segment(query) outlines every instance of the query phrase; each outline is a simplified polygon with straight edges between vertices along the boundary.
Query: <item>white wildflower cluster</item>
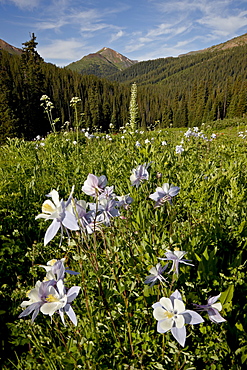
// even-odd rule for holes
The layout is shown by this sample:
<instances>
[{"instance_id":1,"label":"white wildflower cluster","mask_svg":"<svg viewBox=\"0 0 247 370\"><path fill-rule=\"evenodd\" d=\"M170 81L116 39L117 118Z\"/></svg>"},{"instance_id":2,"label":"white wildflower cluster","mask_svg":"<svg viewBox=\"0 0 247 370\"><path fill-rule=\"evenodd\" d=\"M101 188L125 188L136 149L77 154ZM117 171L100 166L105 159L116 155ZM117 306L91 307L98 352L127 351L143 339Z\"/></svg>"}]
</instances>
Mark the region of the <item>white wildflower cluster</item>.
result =
<instances>
[{"instance_id":1,"label":"white wildflower cluster","mask_svg":"<svg viewBox=\"0 0 247 370\"><path fill-rule=\"evenodd\" d=\"M105 139L111 141L112 141L112 137L110 135L106 134Z\"/></svg>"},{"instance_id":2,"label":"white wildflower cluster","mask_svg":"<svg viewBox=\"0 0 247 370\"><path fill-rule=\"evenodd\" d=\"M47 111L51 111L54 107L53 103L51 102L49 97L46 95L42 95L42 98L41 96L40 101L42 101L42 103L40 105L45 108L44 109L47 113Z\"/></svg>"},{"instance_id":3,"label":"white wildflower cluster","mask_svg":"<svg viewBox=\"0 0 247 370\"><path fill-rule=\"evenodd\" d=\"M247 136L247 130L243 131L238 132L238 136L242 138L243 139L245 139Z\"/></svg>"},{"instance_id":4,"label":"white wildflower cluster","mask_svg":"<svg viewBox=\"0 0 247 370\"><path fill-rule=\"evenodd\" d=\"M211 141L211 140L216 138L216 134L212 134L210 138L207 137L203 132L204 131L199 131L199 128L197 127L193 127L193 129L189 128L185 133L184 136L187 138L191 137L195 137L200 138L206 141Z\"/></svg>"},{"instance_id":5,"label":"white wildflower cluster","mask_svg":"<svg viewBox=\"0 0 247 370\"><path fill-rule=\"evenodd\" d=\"M84 135L85 135L86 138L91 139L95 137L95 135L91 134L87 131L86 131Z\"/></svg>"},{"instance_id":6,"label":"white wildflower cluster","mask_svg":"<svg viewBox=\"0 0 247 370\"><path fill-rule=\"evenodd\" d=\"M72 99L70 101L70 105L71 107L75 107L77 104L77 103L81 102L81 99L78 97L72 97Z\"/></svg>"},{"instance_id":7,"label":"white wildflower cluster","mask_svg":"<svg viewBox=\"0 0 247 370\"><path fill-rule=\"evenodd\" d=\"M137 125L138 116L138 112L137 93L137 87L136 83L133 83L131 89L131 97L129 110L130 116L130 124L129 122L130 128L131 130L135 130Z\"/></svg>"}]
</instances>

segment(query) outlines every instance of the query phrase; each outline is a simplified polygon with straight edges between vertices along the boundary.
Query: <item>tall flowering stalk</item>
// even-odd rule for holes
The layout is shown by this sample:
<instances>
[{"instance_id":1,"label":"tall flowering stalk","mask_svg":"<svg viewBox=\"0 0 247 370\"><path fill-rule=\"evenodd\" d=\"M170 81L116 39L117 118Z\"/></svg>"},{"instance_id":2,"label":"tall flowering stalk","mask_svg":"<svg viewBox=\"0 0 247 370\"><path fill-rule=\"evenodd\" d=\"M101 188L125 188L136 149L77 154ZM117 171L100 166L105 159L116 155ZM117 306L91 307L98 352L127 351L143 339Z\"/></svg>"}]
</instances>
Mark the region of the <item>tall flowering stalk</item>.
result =
<instances>
[{"instance_id":1,"label":"tall flowering stalk","mask_svg":"<svg viewBox=\"0 0 247 370\"><path fill-rule=\"evenodd\" d=\"M75 115L75 120L74 124L76 131L76 140L78 144L79 136L79 126L80 128L79 114L78 105L81 101L82 100L78 97L73 97L70 102L70 105L73 109L74 107Z\"/></svg>"},{"instance_id":2,"label":"tall flowering stalk","mask_svg":"<svg viewBox=\"0 0 247 370\"><path fill-rule=\"evenodd\" d=\"M56 130L55 126L56 124L59 120L59 118L53 119L52 112L53 108L54 110L54 106L53 104L50 100L50 99L47 95L43 95L40 100L43 103L39 104L43 107L44 107L44 110L48 117L49 123L50 121L51 128L54 134L55 132L56 134Z\"/></svg>"},{"instance_id":3,"label":"tall flowering stalk","mask_svg":"<svg viewBox=\"0 0 247 370\"><path fill-rule=\"evenodd\" d=\"M130 129L131 131L135 131L137 127L138 116L138 112L137 93L137 87L136 83L133 83L131 87L131 96L129 109L130 119Z\"/></svg>"}]
</instances>

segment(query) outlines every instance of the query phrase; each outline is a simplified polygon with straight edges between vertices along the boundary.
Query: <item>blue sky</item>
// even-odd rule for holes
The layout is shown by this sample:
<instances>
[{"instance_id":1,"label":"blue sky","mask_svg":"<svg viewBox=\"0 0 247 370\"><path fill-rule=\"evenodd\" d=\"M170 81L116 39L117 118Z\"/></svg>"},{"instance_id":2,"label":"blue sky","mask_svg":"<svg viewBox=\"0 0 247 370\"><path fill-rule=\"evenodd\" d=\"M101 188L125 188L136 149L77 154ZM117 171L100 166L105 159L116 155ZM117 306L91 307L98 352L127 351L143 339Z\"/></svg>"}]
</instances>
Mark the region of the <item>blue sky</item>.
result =
<instances>
[{"instance_id":1,"label":"blue sky","mask_svg":"<svg viewBox=\"0 0 247 370\"><path fill-rule=\"evenodd\" d=\"M104 47L109 47L115 50L131 59L140 61L178 55L194 50L202 49L228 40L234 37L247 33L247 1L225 0L97 0L0 0L0 38L14 46L22 48L22 43L28 41L31 33L36 33L38 45L37 50L44 59L59 66L63 66L80 59L87 54L95 52Z\"/></svg>"}]
</instances>

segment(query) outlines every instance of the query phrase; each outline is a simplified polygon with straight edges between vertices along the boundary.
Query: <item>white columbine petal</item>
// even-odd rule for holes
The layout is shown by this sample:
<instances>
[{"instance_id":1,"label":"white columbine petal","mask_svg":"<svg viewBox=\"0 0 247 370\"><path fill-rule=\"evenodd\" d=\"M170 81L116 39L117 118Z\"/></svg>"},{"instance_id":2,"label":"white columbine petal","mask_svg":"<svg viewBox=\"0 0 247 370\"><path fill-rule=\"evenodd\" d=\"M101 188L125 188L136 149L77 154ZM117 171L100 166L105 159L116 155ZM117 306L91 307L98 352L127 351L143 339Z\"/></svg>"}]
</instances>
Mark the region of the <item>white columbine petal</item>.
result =
<instances>
[{"instance_id":1,"label":"white columbine petal","mask_svg":"<svg viewBox=\"0 0 247 370\"><path fill-rule=\"evenodd\" d=\"M164 319L166 320L162 320L158 321L157 330L158 332L163 333L164 333L171 329L173 325L173 320L171 319Z\"/></svg>"},{"instance_id":2,"label":"white columbine petal","mask_svg":"<svg viewBox=\"0 0 247 370\"><path fill-rule=\"evenodd\" d=\"M174 316L175 326L178 328L182 328L184 326L185 322L183 315L176 315Z\"/></svg>"},{"instance_id":3,"label":"white columbine petal","mask_svg":"<svg viewBox=\"0 0 247 370\"><path fill-rule=\"evenodd\" d=\"M165 309L166 310L172 312L173 312L173 306L171 300L168 298L163 297L160 299L160 303Z\"/></svg>"},{"instance_id":4,"label":"white columbine petal","mask_svg":"<svg viewBox=\"0 0 247 370\"><path fill-rule=\"evenodd\" d=\"M167 183L163 184L162 189L165 193L168 193L169 191L169 185L170 184ZM157 188L156 190L157 192L159 188Z\"/></svg>"},{"instance_id":5,"label":"white columbine petal","mask_svg":"<svg viewBox=\"0 0 247 370\"><path fill-rule=\"evenodd\" d=\"M45 303L41 306L40 311L41 312L50 316L51 316L58 310L64 306L62 302L58 301L59 302L51 302Z\"/></svg>"},{"instance_id":6,"label":"white columbine petal","mask_svg":"<svg viewBox=\"0 0 247 370\"><path fill-rule=\"evenodd\" d=\"M183 302L184 301L182 301L178 299L174 299L174 313L178 313L177 314L181 313L185 311L185 306Z\"/></svg>"},{"instance_id":7,"label":"white columbine petal","mask_svg":"<svg viewBox=\"0 0 247 370\"><path fill-rule=\"evenodd\" d=\"M219 311L223 310L222 309L222 304L219 302L212 304L211 307L217 309Z\"/></svg>"},{"instance_id":8,"label":"white columbine petal","mask_svg":"<svg viewBox=\"0 0 247 370\"><path fill-rule=\"evenodd\" d=\"M56 219L54 219L50 226L48 228L45 234L44 241L44 246L46 246L53 238L54 237L61 226L61 222Z\"/></svg>"},{"instance_id":9,"label":"white columbine petal","mask_svg":"<svg viewBox=\"0 0 247 370\"><path fill-rule=\"evenodd\" d=\"M56 206L57 207L61 206L60 205L59 196L58 192L54 189L47 195L49 196L53 199L52 200Z\"/></svg>"},{"instance_id":10,"label":"white columbine petal","mask_svg":"<svg viewBox=\"0 0 247 370\"><path fill-rule=\"evenodd\" d=\"M51 214L56 211L56 208L51 200L45 200L42 206L42 212L49 214Z\"/></svg>"},{"instance_id":11,"label":"white columbine petal","mask_svg":"<svg viewBox=\"0 0 247 370\"><path fill-rule=\"evenodd\" d=\"M180 328L174 327L171 328L171 332L174 337L178 342L180 345L184 347L186 338L186 330L185 326L184 326Z\"/></svg>"},{"instance_id":12,"label":"white columbine petal","mask_svg":"<svg viewBox=\"0 0 247 370\"><path fill-rule=\"evenodd\" d=\"M160 320L164 320L166 318L165 313L168 311L164 310L165 309L161 306L159 306L155 308L153 312L153 315L155 319L159 321Z\"/></svg>"}]
</instances>

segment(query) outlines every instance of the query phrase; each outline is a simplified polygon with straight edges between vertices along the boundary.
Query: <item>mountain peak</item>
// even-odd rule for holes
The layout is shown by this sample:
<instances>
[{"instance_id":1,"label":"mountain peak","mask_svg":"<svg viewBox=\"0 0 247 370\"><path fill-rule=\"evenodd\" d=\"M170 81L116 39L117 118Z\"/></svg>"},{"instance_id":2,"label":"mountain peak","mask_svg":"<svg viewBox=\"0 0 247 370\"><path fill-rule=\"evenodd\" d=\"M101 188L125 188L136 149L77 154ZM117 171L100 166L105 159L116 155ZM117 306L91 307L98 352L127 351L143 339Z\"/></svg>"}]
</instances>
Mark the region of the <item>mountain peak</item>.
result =
<instances>
[{"instance_id":1,"label":"mountain peak","mask_svg":"<svg viewBox=\"0 0 247 370\"><path fill-rule=\"evenodd\" d=\"M114 64L120 70L124 69L138 62L138 61L131 60L118 52L112 49L107 47L103 47L102 49L97 52L96 53L96 54L100 54L104 56L109 62Z\"/></svg>"},{"instance_id":2,"label":"mountain peak","mask_svg":"<svg viewBox=\"0 0 247 370\"><path fill-rule=\"evenodd\" d=\"M78 61L70 64L66 67L73 70L83 74L94 74L100 77L106 77L110 75L123 70L129 67L138 62L130 59L126 57L112 49L107 47L104 47L95 53L88 54Z\"/></svg>"}]
</instances>

